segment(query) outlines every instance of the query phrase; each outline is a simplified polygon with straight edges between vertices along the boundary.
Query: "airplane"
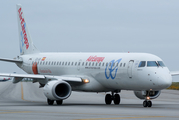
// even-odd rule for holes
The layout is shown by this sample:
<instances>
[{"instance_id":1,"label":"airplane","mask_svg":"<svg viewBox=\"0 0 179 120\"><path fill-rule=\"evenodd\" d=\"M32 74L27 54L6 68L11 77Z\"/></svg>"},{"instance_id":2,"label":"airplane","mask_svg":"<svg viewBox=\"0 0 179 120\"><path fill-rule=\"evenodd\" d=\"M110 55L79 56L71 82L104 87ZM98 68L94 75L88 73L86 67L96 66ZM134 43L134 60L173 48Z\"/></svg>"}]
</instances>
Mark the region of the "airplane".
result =
<instances>
[{"instance_id":1,"label":"airplane","mask_svg":"<svg viewBox=\"0 0 179 120\"><path fill-rule=\"evenodd\" d=\"M135 96L140 99L143 99L143 107L152 107L152 99L156 99L160 94L162 90L168 88L172 83L172 76L179 75L178 71L171 72L164 63L162 59L155 55L146 53L115 53L87 52L83 53L73 52L62 52L58 53L54 52L50 53L41 52L36 48L31 39L28 29L27 25L22 8L22 7L19 3L17 6L18 21L19 35L20 51L20 55L13 59L4 58L0 58L1 61L12 62L14 63L28 74L20 74L0 73L0 77L1 76L13 77L13 83L17 83L24 78L28 78L33 79L33 83L38 81L40 89L42 87L47 100L48 105L53 105L55 100L57 105L62 105L63 101L70 96L72 91L93 92L111 92L111 94L106 94L105 99L105 103L109 106L112 102L116 105L119 105L121 100L119 93L123 90L129 90L134 91Z\"/></svg>"},{"instance_id":2,"label":"airplane","mask_svg":"<svg viewBox=\"0 0 179 120\"><path fill-rule=\"evenodd\" d=\"M4 82L9 81L12 79L9 77L0 77L0 82Z\"/></svg>"}]
</instances>

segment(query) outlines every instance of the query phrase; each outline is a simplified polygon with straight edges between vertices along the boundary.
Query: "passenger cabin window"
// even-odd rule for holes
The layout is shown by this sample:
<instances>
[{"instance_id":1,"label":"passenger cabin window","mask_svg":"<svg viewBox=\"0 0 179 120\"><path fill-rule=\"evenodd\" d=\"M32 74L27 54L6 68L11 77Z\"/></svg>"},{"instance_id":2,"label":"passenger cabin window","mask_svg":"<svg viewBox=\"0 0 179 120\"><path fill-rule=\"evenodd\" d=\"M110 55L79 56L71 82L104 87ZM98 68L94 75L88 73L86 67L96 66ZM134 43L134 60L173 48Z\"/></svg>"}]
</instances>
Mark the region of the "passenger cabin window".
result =
<instances>
[{"instance_id":1,"label":"passenger cabin window","mask_svg":"<svg viewBox=\"0 0 179 120\"><path fill-rule=\"evenodd\" d=\"M99 63L99 66L101 66L101 63Z\"/></svg>"},{"instance_id":2,"label":"passenger cabin window","mask_svg":"<svg viewBox=\"0 0 179 120\"><path fill-rule=\"evenodd\" d=\"M138 67L145 67L146 61L142 61L140 62Z\"/></svg>"},{"instance_id":3,"label":"passenger cabin window","mask_svg":"<svg viewBox=\"0 0 179 120\"><path fill-rule=\"evenodd\" d=\"M113 68L115 65L115 63L113 63Z\"/></svg>"},{"instance_id":4,"label":"passenger cabin window","mask_svg":"<svg viewBox=\"0 0 179 120\"><path fill-rule=\"evenodd\" d=\"M73 62L72 61L71 66L73 66Z\"/></svg>"},{"instance_id":5,"label":"passenger cabin window","mask_svg":"<svg viewBox=\"0 0 179 120\"><path fill-rule=\"evenodd\" d=\"M86 61L86 67L88 63Z\"/></svg>"},{"instance_id":6,"label":"passenger cabin window","mask_svg":"<svg viewBox=\"0 0 179 120\"><path fill-rule=\"evenodd\" d=\"M56 62L54 62L54 65L56 65Z\"/></svg>"},{"instance_id":7,"label":"passenger cabin window","mask_svg":"<svg viewBox=\"0 0 179 120\"><path fill-rule=\"evenodd\" d=\"M83 61L82 66L84 66L84 62Z\"/></svg>"},{"instance_id":8,"label":"passenger cabin window","mask_svg":"<svg viewBox=\"0 0 179 120\"><path fill-rule=\"evenodd\" d=\"M93 61L92 66L94 66L94 62Z\"/></svg>"},{"instance_id":9,"label":"passenger cabin window","mask_svg":"<svg viewBox=\"0 0 179 120\"><path fill-rule=\"evenodd\" d=\"M102 66L104 66L105 63L103 62Z\"/></svg>"},{"instance_id":10,"label":"passenger cabin window","mask_svg":"<svg viewBox=\"0 0 179 120\"><path fill-rule=\"evenodd\" d=\"M147 67L157 67L158 65L156 61L147 61Z\"/></svg>"},{"instance_id":11,"label":"passenger cabin window","mask_svg":"<svg viewBox=\"0 0 179 120\"><path fill-rule=\"evenodd\" d=\"M124 62L123 67L125 67L125 63Z\"/></svg>"},{"instance_id":12,"label":"passenger cabin window","mask_svg":"<svg viewBox=\"0 0 179 120\"><path fill-rule=\"evenodd\" d=\"M106 63L106 67L108 64L109 63Z\"/></svg>"},{"instance_id":13,"label":"passenger cabin window","mask_svg":"<svg viewBox=\"0 0 179 120\"><path fill-rule=\"evenodd\" d=\"M122 67L122 63L120 63L120 67Z\"/></svg>"}]
</instances>

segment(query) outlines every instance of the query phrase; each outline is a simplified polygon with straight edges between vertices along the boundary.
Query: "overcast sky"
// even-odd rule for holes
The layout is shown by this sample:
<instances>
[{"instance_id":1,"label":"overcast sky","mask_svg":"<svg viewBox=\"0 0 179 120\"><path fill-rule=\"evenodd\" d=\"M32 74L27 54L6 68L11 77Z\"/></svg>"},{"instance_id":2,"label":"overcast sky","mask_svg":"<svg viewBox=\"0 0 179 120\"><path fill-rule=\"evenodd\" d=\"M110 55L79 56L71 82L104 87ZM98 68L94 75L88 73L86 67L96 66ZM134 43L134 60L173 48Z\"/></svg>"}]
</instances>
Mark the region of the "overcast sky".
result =
<instances>
[{"instance_id":1,"label":"overcast sky","mask_svg":"<svg viewBox=\"0 0 179 120\"><path fill-rule=\"evenodd\" d=\"M17 20L16 4L21 3L25 17L33 42L38 49L43 52L129 52L141 52L154 54L162 58L165 63L171 71L179 70L179 4L179 0L106 0L35 0L31 0L27 1L23 0L0 0L0 7L0 57L4 58L13 58L20 54ZM18 73L25 73L19 69L16 65L12 63L0 62L0 72L7 73L17 72ZM179 79L179 77L175 77L174 79Z\"/></svg>"}]
</instances>

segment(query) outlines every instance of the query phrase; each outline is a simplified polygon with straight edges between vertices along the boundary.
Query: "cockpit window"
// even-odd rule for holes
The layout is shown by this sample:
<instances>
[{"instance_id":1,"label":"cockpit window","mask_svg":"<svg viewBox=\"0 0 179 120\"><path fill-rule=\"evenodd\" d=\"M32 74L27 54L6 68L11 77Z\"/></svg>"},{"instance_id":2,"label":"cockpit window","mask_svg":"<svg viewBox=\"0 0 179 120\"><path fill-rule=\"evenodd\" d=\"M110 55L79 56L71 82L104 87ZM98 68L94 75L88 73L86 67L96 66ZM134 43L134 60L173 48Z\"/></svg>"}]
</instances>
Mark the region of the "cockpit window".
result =
<instances>
[{"instance_id":1,"label":"cockpit window","mask_svg":"<svg viewBox=\"0 0 179 120\"><path fill-rule=\"evenodd\" d=\"M157 62L155 61L147 61L147 67L153 67L158 66Z\"/></svg>"},{"instance_id":2,"label":"cockpit window","mask_svg":"<svg viewBox=\"0 0 179 120\"><path fill-rule=\"evenodd\" d=\"M138 67L145 67L146 61L142 61L140 62Z\"/></svg>"},{"instance_id":3,"label":"cockpit window","mask_svg":"<svg viewBox=\"0 0 179 120\"><path fill-rule=\"evenodd\" d=\"M157 61L159 65L159 66L164 67L165 67L164 63L161 61Z\"/></svg>"}]
</instances>

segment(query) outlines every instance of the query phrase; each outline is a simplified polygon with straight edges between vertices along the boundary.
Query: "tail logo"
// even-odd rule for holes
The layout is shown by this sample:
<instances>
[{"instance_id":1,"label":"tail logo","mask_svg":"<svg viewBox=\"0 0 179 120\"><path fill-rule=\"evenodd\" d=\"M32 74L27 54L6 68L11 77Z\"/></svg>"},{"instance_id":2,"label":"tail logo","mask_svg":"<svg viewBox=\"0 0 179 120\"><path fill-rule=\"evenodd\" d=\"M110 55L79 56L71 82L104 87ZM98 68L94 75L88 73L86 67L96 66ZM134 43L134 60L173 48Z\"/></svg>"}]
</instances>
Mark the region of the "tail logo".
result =
<instances>
[{"instance_id":1,"label":"tail logo","mask_svg":"<svg viewBox=\"0 0 179 120\"><path fill-rule=\"evenodd\" d=\"M21 29L22 29L21 33L20 33L22 38L21 42L22 44L21 48L21 52L22 52L22 48L24 45L25 44L26 45L26 49L30 48L29 47L29 44L26 31L26 24L24 18L22 17L23 11L22 13L21 8L18 9L18 10L20 22Z\"/></svg>"}]
</instances>

